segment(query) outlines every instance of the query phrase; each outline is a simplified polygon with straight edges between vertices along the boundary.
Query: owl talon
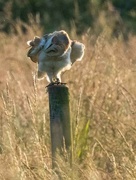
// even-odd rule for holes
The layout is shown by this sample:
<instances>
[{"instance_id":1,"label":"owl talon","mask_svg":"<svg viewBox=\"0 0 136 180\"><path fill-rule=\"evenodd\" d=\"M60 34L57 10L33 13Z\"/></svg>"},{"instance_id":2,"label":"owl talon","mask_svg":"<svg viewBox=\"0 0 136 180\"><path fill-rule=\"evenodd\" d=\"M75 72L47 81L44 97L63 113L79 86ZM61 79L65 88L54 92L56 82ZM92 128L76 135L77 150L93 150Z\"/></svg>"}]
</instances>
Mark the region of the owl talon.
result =
<instances>
[{"instance_id":1,"label":"owl talon","mask_svg":"<svg viewBox=\"0 0 136 180\"><path fill-rule=\"evenodd\" d=\"M46 88L57 85L66 85L68 83L55 82L53 82L49 84L46 86Z\"/></svg>"},{"instance_id":2,"label":"owl talon","mask_svg":"<svg viewBox=\"0 0 136 180\"><path fill-rule=\"evenodd\" d=\"M60 81L59 85L66 85L68 83L61 83Z\"/></svg>"},{"instance_id":3,"label":"owl talon","mask_svg":"<svg viewBox=\"0 0 136 180\"><path fill-rule=\"evenodd\" d=\"M54 85L54 82L51 83L46 86L46 88L47 88Z\"/></svg>"},{"instance_id":4,"label":"owl talon","mask_svg":"<svg viewBox=\"0 0 136 180\"><path fill-rule=\"evenodd\" d=\"M60 78L56 78L56 80L54 84L55 85L65 85L67 83L61 83L59 79Z\"/></svg>"}]
</instances>

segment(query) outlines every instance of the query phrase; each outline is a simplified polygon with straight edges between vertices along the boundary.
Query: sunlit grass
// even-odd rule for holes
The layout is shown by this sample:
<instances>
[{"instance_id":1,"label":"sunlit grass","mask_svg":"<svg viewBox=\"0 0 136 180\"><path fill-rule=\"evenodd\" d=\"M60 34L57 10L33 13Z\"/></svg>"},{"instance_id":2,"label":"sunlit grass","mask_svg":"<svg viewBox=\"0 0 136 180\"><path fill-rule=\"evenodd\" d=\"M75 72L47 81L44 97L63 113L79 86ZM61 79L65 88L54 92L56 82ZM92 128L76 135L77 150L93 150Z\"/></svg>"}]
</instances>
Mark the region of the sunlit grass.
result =
<instances>
[{"instance_id":1,"label":"sunlit grass","mask_svg":"<svg viewBox=\"0 0 136 180\"><path fill-rule=\"evenodd\" d=\"M86 45L86 50L84 59L73 66L72 69L64 74L62 80L66 82L69 88L70 96L71 118L73 126L73 154L74 158L73 163L73 172L71 176L71 169L62 157L59 158L58 164L59 170L63 179L75 179L101 180L106 179L121 179L132 180L136 179L136 139L136 87L136 55L135 51L136 43L136 37L130 37L128 41L124 42L121 37L117 39L111 39L107 38L106 29L99 37L95 37L90 33L78 38ZM1 41L0 42L1 46L0 59L1 64L0 69L0 89L1 93L0 108L0 179L5 179L16 180L20 179L24 180L43 179L57 179L57 176L51 168L51 158L50 141L49 120L48 97L45 87L47 83L46 79L42 81L37 81L34 77L37 65L33 63L26 57L27 49L26 41L33 38L33 36L43 34L38 29L28 28L27 34L22 34L18 24L18 35L12 35L8 36L3 33L0 34Z\"/></svg>"}]
</instances>

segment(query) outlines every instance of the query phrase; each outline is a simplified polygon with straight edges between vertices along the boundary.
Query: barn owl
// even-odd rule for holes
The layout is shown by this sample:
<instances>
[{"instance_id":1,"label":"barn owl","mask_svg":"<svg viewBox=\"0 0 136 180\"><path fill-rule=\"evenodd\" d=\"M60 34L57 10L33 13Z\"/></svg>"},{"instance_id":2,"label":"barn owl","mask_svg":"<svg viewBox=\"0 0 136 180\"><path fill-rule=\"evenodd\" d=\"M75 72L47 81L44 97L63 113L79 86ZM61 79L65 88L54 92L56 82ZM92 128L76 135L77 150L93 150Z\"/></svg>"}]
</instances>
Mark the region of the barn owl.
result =
<instances>
[{"instance_id":1,"label":"barn owl","mask_svg":"<svg viewBox=\"0 0 136 180\"><path fill-rule=\"evenodd\" d=\"M61 83L61 73L65 71L70 69L72 65L75 61L81 61L84 55L84 51L85 47L82 43L75 41L71 40L68 35L64 30L60 30L62 31L56 31L52 33L44 35L43 37L34 37L34 39L27 42L30 48L27 54L27 55L33 62L38 63L38 74L37 72L38 79L39 79L43 78L46 74L47 78L47 81L51 84L57 84Z\"/></svg>"}]
</instances>

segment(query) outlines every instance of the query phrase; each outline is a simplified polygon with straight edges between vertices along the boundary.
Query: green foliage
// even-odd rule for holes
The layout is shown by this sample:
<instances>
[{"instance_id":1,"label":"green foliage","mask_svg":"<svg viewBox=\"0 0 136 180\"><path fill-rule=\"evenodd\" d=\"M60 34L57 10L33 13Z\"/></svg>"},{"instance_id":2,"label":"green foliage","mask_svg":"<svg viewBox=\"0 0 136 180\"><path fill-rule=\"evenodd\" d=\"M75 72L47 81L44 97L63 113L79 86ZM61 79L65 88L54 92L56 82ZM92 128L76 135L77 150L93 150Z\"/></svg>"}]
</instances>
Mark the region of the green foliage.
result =
<instances>
[{"instance_id":1,"label":"green foliage","mask_svg":"<svg viewBox=\"0 0 136 180\"><path fill-rule=\"evenodd\" d=\"M106 22L108 18L110 22L108 25L113 29L113 35L118 35L115 33L115 29L118 29L125 34L128 32L136 33L136 26L134 22L136 21L136 16L135 12L136 8L136 1L134 0L127 1L121 0L123 1L113 0L109 1L109 0L103 1L105 0L68 0L70 1L64 0L55 0L51 1L47 0L30 0L26 1L10 0L4 1L6 0L1 0L0 3L1 25L0 29L10 33L14 29L15 33L15 25L18 19L30 25L31 18L38 24L44 28L44 31L48 32L55 29L66 28L70 30L74 26L75 26L77 33L82 33L86 31L90 27L96 34L96 26L98 30L98 35L101 30L101 22L98 23L98 19L103 17L103 12L106 20ZM116 20L117 14L121 19ZM114 24L114 29L110 24ZM125 28L127 30L124 30L124 26Z\"/></svg>"},{"instance_id":2,"label":"green foliage","mask_svg":"<svg viewBox=\"0 0 136 180\"><path fill-rule=\"evenodd\" d=\"M77 155L81 162L83 160L86 155L86 154L88 150L88 144L87 144L89 137L88 135L89 131L90 120L88 121L87 121L81 130L81 132L78 132L78 137L77 142L79 147L77 149Z\"/></svg>"}]
</instances>

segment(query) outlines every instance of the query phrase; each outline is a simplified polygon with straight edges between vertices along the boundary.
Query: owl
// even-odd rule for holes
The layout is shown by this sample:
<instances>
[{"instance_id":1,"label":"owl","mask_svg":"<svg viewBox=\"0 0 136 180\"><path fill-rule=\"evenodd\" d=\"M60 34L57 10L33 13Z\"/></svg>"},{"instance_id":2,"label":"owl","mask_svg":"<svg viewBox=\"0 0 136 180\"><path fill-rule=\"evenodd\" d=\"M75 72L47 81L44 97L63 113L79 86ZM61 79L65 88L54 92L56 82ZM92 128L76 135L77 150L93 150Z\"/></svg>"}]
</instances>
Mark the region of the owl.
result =
<instances>
[{"instance_id":1,"label":"owl","mask_svg":"<svg viewBox=\"0 0 136 180\"><path fill-rule=\"evenodd\" d=\"M27 55L33 62L38 63L38 71L37 73L38 79L44 78L45 76L47 77L47 81L52 85L57 84L61 84L61 76L62 72L63 72L70 69L71 68L73 63L77 61L81 61L84 55L84 52L85 48L84 44L77 41L75 41L71 40L68 34L63 30L59 31L56 31L52 33L46 34L42 37L34 37L34 39L27 42L30 48L27 54Z\"/></svg>"}]
</instances>

